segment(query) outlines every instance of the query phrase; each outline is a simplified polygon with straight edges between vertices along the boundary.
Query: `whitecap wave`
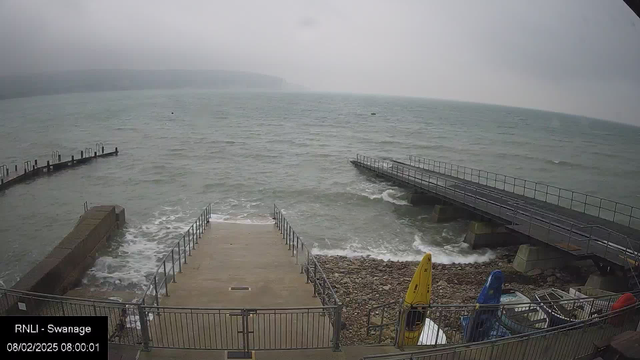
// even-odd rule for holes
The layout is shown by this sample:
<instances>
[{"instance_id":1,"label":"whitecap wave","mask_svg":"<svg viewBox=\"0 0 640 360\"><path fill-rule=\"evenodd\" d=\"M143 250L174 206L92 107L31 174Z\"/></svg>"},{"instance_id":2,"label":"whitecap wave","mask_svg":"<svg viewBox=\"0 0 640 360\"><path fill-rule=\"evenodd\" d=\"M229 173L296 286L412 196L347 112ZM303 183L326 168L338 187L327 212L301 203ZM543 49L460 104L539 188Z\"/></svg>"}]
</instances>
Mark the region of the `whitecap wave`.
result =
<instances>
[{"instance_id":1,"label":"whitecap wave","mask_svg":"<svg viewBox=\"0 0 640 360\"><path fill-rule=\"evenodd\" d=\"M157 268L159 259L165 256L171 247L181 238L183 233L192 225L193 219L191 215L182 211L178 208L164 207L145 223L138 223L132 222L127 224L124 233L123 238L117 241L116 248L99 257L96 261L83 280L85 284L95 288L107 290L120 289L124 288L139 291L147 282L146 276L155 272Z\"/></svg>"},{"instance_id":2,"label":"whitecap wave","mask_svg":"<svg viewBox=\"0 0 640 360\"><path fill-rule=\"evenodd\" d=\"M397 198L401 195L401 192L391 189L389 189L380 194L374 194L362 193L361 195L365 196L372 200L379 199L398 205L407 206L411 205L410 203L404 200Z\"/></svg>"},{"instance_id":3,"label":"whitecap wave","mask_svg":"<svg viewBox=\"0 0 640 360\"><path fill-rule=\"evenodd\" d=\"M431 252L433 262L445 264L460 263L477 263L490 261L495 258L495 253L489 249L479 250L471 250L470 246L462 241L462 239L456 243L446 245L442 247L433 246L425 243L421 235L416 233L412 247L416 250L426 253L427 252Z\"/></svg>"},{"instance_id":4,"label":"whitecap wave","mask_svg":"<svg viewBox=\"0 0 640 360\"><path fill-rule=\"evenodd\" d=\"M410 250L402 250L385 246L374 248L360 244L358 241L352 241L344 248L324 249L313 247L313 254L329 256L364 257L368 257L388 261L420 261L426 252L430 252L434 263L450 264L457 263L461 264L486 262L495 258L495 253L488 249L480 250L471 250L469 246L460 239L458 242L441 247L428 245L423 240L421 234L416 234Z\"/></svg>"},{"instance_id":5,"label":"whitecap wave","mask_svg":"<svg viewBox=\"0 0 640 360\"><path fill-rule=\"evenodd\" d=\"M245 224L258 225L269 224L273 224L274 220L268 215L258 216L254 215L250 218L245 217L246 215L237 216L233 216L220 214L210 214L210 222L221 222L226 223Z\"/></svg>"}]
</instances>

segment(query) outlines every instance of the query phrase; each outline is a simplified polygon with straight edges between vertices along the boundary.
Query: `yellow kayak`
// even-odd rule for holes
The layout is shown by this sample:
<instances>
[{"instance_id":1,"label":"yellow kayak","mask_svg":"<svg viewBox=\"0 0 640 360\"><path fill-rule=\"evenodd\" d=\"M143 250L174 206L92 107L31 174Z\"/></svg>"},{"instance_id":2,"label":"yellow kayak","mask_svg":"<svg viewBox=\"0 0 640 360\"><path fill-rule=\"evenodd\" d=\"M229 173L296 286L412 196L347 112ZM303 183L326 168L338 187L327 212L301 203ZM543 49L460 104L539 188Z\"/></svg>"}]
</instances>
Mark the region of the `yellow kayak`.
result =
<instances>
[{"instance_id":1,"label":"yellow kayak","mask_svg":"<svg viewBox=\"0 0 640 360\"><path fill-rule=\"evenodd\" d=\"M425 306L430 304L432 275L432 261L430 253L426 253L417 268L407 291L404 302L404 308L409 310L404 321L404 341L403 345L408 346L417 345L419 339L423 328L424 323L425 313L419 310L419 306Z\"/></svg>"}]
</instances>

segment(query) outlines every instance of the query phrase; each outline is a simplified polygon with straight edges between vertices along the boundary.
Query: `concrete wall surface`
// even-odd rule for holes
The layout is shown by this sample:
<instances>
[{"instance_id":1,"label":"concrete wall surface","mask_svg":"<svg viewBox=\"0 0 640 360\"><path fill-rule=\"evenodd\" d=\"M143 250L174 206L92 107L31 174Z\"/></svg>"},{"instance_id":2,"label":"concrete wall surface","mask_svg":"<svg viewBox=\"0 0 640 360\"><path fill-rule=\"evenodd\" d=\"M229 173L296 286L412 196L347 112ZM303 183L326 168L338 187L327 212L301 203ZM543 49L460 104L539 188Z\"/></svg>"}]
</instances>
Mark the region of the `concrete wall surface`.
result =
<instances>
[{"instance_id":1,"label":"concrete wall surface","mask_svg":"<svg viewBox=\"0 0 640 360\"><path fill-rule=\"evenodd\" d=\"M96 258L96 254L100 247L110 240L116 230L123 228L125 220L124 208L114 205L94 206L84 213L70 233L41 261L37 264L14 285L13 289L58 295L62 295L75 286L82 278L87 269L92 266Z\"/></svg>"}]
</instances>

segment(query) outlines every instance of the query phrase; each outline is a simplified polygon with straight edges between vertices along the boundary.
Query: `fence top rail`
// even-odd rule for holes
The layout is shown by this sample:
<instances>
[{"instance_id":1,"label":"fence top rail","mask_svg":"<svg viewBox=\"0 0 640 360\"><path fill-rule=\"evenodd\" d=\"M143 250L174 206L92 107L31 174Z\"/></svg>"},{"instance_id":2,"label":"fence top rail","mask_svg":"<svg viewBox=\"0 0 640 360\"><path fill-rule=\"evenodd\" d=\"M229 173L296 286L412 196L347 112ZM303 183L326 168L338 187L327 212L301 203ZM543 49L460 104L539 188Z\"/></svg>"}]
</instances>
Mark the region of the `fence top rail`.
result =
<instances>
[{"instance_id":1,"label":"fence top rail","mask_svg":"<svg viewBox=\"0 0 640 360\"><path fill-rule=\"evenodd\" d=\"M113 305L138 305L138 303L132 302L122 302L114 300L93 299L87 298L83 298L64 296L49 294L26 291L6 288L0 287L0 294L4 293L24 297L36 299L41 300L46 300L61 301L70 302L99 303Z\"/></svg>"},{"instance_id":2,"label":"fence top rail","mask_svg":"<svg viewBox=\"0 0 640 360\"><path fill-rule=\"evenodd\" d=\"M319 270L323 280L327 285L330 293L336 305L340 305L341 303L334 290L330 283L326 277L322 268L316 259L308 245L304 243L303 239L296 233L300 242L302 243L309 257L314 263ZM281 209L274 203L274 211L275 211L281 214L287 224L289 224L289 222L284 215ZM306 265L309 266L309 264Z\"/></svg>"},{"instance_id":3,"label":"fence top rail","mask_svg":"<svg viewBox=\"0 0 640 360\"><path fill-rule=\"evenodd\" d=\"M147 309L156 309L160 310L164 309L187 310L196 310L229 311L240 311L242 310L257 311L261 312L266 311L292 311L305 310L309 311L314 310L333 310L337 308L337 305L319 306L312 306L290 307L201 307L179 306L169 306L147 305L141 305Z\"/></svg>"},{"instance_id":4,"label":"fence top rail","mask_svg":"<svg viewBox=\"0 0 640 360\"><path fill-rule=\"evenodd\" d=\"M203 210L193 223L174 244L160 261L158 266L156 270L151 278L152 279L157 276L160 271L163 267L163 265L168 259L175 249L180 246L180 242L185 238L186 234L193 231L193 227L198 220L202 215L207 213L207 211L211 206L210 202ZM151 289L154 285L152 281L150 281L146 288L141 301L143 302L146 297ZM172 266L176 266L173 263ZM166 281L166 279L163 280Z\"/></svg>"},{"instance_id":5,"label":"fence top rail","mask_svg":"<svg viewBox=\"0 0 640 360\"><path fill-rule=\"evenodd\" d=\"M527 216L532 219L535 219L544 223L552 225L578 235L585 236L589 239L607 244L611 244L610 242L599 239L590 234L583 234L578 229L585 229L584 225L576 223L570 220L562 220L567 223L565 225L553 223L549 220L543 217L529 213ZM487 203L515 213L527 214L522 211L527 210L533 212L540 212L540 210L526 205L521 205L522 209L517 209L508 205L490 200L462 190L454 189L450 189L457 193L467 194L470 197L475 198ZM388 166L393 166L391 161L377 159L357 154L359 159L363 159L362 163L374 166L372 163L375 161ZM620 252L636 257L640 256L635 250L633 246L627 247L616 246ZM607 231L625 239L631 245L632 243L636 245L640 245L640 240L631 239L627 236L614 231L607 228L603 227ZM453 184L463 184L452 180L438 177L434 175L433 178L449 181ZM436 183L434 186L438 187L443 186ZM398 166L405 166L401 164Z\"/></svg>"},{"instance_id":6,"label":"fence top rail","mask_svg":"<svg viewBox=\"0 0 640 360\"><path fill-rule=\"evenodd\" d=\"M537 306L554 304L579 303L594 301L604 301L619 297L626 293L630 293L637 298L640 297L640 290L635 290L621 293L616 293L605 295L567 299L543 301L536 301L502 304L440 304L414 305L413 308L418 310L439 309L449 309L453 308L460 309L471 309L475 310L488 309L499 309L500 307ZM369 310L371 311L390 306L402 306L403 299L399 299L399 300L373 306Z\"/></svg>"},{"instance_id":7,"label":"fence top rail","mask_svg":"<svg viewBox=\"0 0 640 360\"><path fill-rule=\"evenodd\" d=\"M633 209L638 209L638 207L634 206L628 204L594 195L588 194L578 191L568 189L538 181L529 180L509 175L474 168L462 165L454 164L432 159L419 157L410 155L410 158L431 161L442 164L464 168L481 172L489 173L522 181L529 182L555 188L561 191L564 191L585 196L585 202L587 197L594 198L600 200L606 201ZM580 201L579 199L575 199L573 200ZM533 190L535 188L529 188Z\"/></svg>"},{"instance_id":8,"label":"fence top rail","mask_svg":"<svg viewBox=\"0 0 640 360\"><path fill-rule=\"evenodd\" d=\"M550 328L538 330L531 332L496 339L486 340L477 342L460 344L445 346L432 349L409 351L398 354L382 354L365 356L363 359L368 359L385 358L392 359L400 357L409 359L413 356L419 356L422 354L432 354L447 353L462 348L468 348L483 347L498 343L506 343L516 341L523 339L532 338L574 329L582 328L590 324L599 322L606 319L621 315L629 310L636 309L640 309L640 303L636 303L620 309L588 319L572 322Z\"/></svg>"}]
</instances>

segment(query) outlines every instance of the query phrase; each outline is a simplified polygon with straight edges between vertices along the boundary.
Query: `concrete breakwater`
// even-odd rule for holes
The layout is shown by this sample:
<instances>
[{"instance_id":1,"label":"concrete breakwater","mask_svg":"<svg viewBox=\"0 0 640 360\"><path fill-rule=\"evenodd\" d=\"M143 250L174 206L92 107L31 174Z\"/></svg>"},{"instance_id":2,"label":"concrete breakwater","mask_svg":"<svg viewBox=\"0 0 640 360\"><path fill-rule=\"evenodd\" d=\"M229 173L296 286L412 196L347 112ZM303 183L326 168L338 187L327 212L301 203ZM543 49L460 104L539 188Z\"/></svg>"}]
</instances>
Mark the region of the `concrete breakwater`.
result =
<instances>
[{"instance_id":1,"label":"concrete breakwater","mask_svg":"<svg viewBox=\"0 0 640 360\"><path fill-rule=\"evenodd\" d=\"M112 239L116 231L123 228L125 221L125 210L121 206L113 205L94 206L82 215L73 229L47 256L22 277L11 289L57 295L63 295L79 283L85 273L95 262L97 251ZM0 309L0 313L10 313L15 310L15 304L3 304L4 309Z\"/></svg>"},{"instance_id":2,"label":"concrete breakwater","mask_svg":"<svg viewBox=\"0 0 640 360\"><path fill-rule=\"evenodd\" d=\"M117 156L119 152L117 146L112 152L105 152L105 147L96 145L96 149L90 148L86 148L80 151L79 158L72 154L70 160L62 160L60 153L56 151L52 152L51 160L47 160L45 165L41 163L38 167L38 160L30 161L25 161L21 170L19 171L18 165L8 166L4 164L0 164L0 191L4 190L12 186L43 175L50 175L55 172L68 168L86 164L98 158L113 156Z\"/></svg>"}]
</instances>

